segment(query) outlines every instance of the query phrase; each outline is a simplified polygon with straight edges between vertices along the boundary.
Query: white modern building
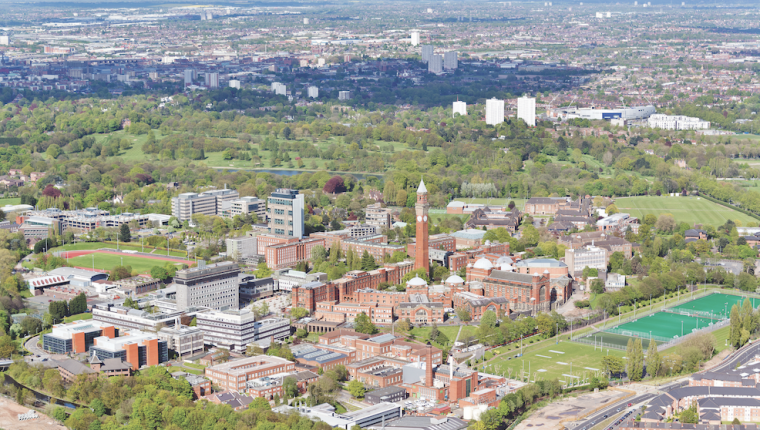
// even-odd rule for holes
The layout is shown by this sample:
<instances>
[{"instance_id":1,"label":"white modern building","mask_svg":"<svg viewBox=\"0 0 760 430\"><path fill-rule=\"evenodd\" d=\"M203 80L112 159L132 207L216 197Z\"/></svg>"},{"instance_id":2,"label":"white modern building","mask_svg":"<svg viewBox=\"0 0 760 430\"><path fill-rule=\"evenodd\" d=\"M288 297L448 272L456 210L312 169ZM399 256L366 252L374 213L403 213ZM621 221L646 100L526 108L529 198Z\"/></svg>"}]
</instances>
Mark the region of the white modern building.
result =
<instances>
[{"instance_id":1,"label":"white modern building","mask_svg":"<svg viewBox=\"0 0 760 430\"><path fill-rule=\"evenodd\" d=\"M640 106L636 107L607 109L606 108L598 109L594 107L586 108L562 108L552 109L548 114L552 117L562 120L572 119L576 118L594 120L600 120L623 119L629 120L636 119L645 119L656 113L656 108L650 105L648 106Z\"/></svg>"},{"instance_id":2,"label":"white modern building","mask_svg":"<svg viewBox=\"0 0 760 430\"><path fill-rule=\"evenodd\" d=\"M252 311L245 309L243 310L229 310L199 314L196 318L197 326L204 334L204 342L207 344L239 351L245 351L247 345L255 341L266 339L280 340L290 336L291 327L289 318L272 318L256 321Z\"/></svg>"},{"instance_id":3,"label":"white modern building","mask_svg":"<svg viewBox=\"0 0 760 430\"><path fill-rule=\"evenodd\" d=\"M305 25L309 25L310 21L309 18L304 18L303 20L303 24Z\"/></svg>"},{"instance_id":4,"label":"white modern building","mask_svg":"<svg viewBox=\"0 0 760 430\"><path fill-rule=\"evenodd\" d=\"M209 88L219 88L219 74L215 72L211 72L206 74L206 86Z\"/></svg>"},{"instance_id":5,"label":"white modern building","mask_svg":"<svg viewBox=\"0 0 760 430\"><path fill-rule=\"evenodd\" d=\"M222 214L225 206L230 202L239 199L239 194L236 190L224 189L222 190L212 190L201 193L183 193L171 199L172 211L172 215L180 221L190 220L193 214L218 215Z\"/></svg>"},{"instance_id":6,"label":"white modern building","mask_svg":"<svg viewBox=\"0 0 760 430\"><path fill-rule=\"evenodd\" d=\"M202 261L198 261L200 266L177 271L173 285L177 288L176 299L177 310L181 311L189 308L200 307L206 307L217 310L226 309L239 309L239 291L238 274L240 270L237 263L228 261L207 265Z\"/></svg>"},{"instance_id":7,"label":"white modern building","mask_svg":"<svg viewBox=\"0 0 760 430\"><path fill-rule=\"evenodd\" d=\"M439 74L443 73L443 57L440 55L432 55L429 60L428 65L428 72L430 73Z\"/></svg>"},{"instance_id":8,"label":"white modern building","mask_svg":"<svg viewBox=\"0 0 760 430\"><path fill-rule=\"evenodd\" d=\"M7 46L11 44L10 36L6 35L1 35L0 38L0 45L2 45Z\"/></svg>"},{"instance_id":9,"label":"white modern building","mask_svg":"<svg viewBox=\"0 0 760 430\"><path fill-rule=\"evenodd\" d=\"M351 92L349 91L339 91L339 94L338 99L341 101L346 101L350 99L351 97Z\"/></svg>"},{"instance_id":10,"label":"white modern building","mask_svg":"<svg viewBox=\"0 0 760 430\"><path fill-rule=\"evenodd\" d=\"M281 188L274 191L268 198L268 205L267 209L269 221L268 225L271 234L282 235L294 237L303 238L305 229L304 224L304 212L305 206L304 195L297 190Z\"/></svg>"},{"instance_id":11,"label":"white modern building","mask_svg":"<svg viewBox=\"0 0 760 430\"><path fill-rule=\"evenodd\" d=\"M244 237L229 238L225 240L227 255L229 256L234 260L238 260L257 255L257 237L253 236L242 236Z\"/></svg>"},{"instance_id":12,"label":"white modern building","mask_svg":"<svg viewBox=\"0 0 760 430\"><path fill-rule=\"evenodd\" d=\"M418 32L411 32L411 42L412 46L418 46L420 42L420 33Z\"/></svg>"},{"instance_id":13,"label":"white modern building","mask_svg":"<svg viewBox=\"0 0 760 430\"><path fill-rule=\"evenodd\" d=\"M456 51L450 51L444 53L443 60L443 65L444 69L449 70L458 69L458 60Z\"/></svg>"},{"instance_id":14,"label":"white modern building","mask_svg":"<svg viewBox=\"0 0 760 430\"><path fill-rule=\"evenodd\" d=\"M307 90L307 93L308 97L313 98L318 98L319 96L319 91L318 87L314 86L309 86Z\"/></svg>"},{"instance_id":15,"label":"white modern building","mask_svg":"<svg viewBox=\"0 0 760 430\"><path fill-rule=\"evenodd\" d=\"M229 81L229 87L232 88L240 89L241 88L241 84L239 80L236 80L232 79L230 80Z\"/></svg>"},{"instance_id":16,"label":"white modern building","mask_svg":"<svg viewBox=\"0 0 760 430\"><path fill-rule=\"evenodd\" d=\"M504 100L493 98L486 101L486 106L485 119L487 125L496 125L504 122Z\"/></svg>"},{"instance_id":17,"label":"white modern building","mask_svg":"<svg viewBox=\"0 0 760 430\"><path fill-rule=\"evenodd\" d=\"M198 327L183 326L176 323L174 327L163 327L157 332L158 339L166 342L168 349L174 350L180 357L190 356L204 351L204 335L202 330Z\"/></svg>"},{"instance_id":18,"label":"white modern building","mask_svg":"<svg viewBox=\"0 0 760 430\"><path fill-rule=\"evenodd\" d=\"M183 74L184 78L184 82L185 86L192 85L193 82L195 77L195 70L191 69L185 69Z\"/></svg>"},{"instance_id":19,"label":"white modern building","mask_svg":"<svg viewBox=\"0 0 760 430\"><path fill-rule=\"evenodd\" d=\"M524 96L517 99L517 119L523 119L528 126L534 127L536 124L535 118L536 116L535 109L536 99L531 97Z\"/></svg>"},{"instance_id":20,"label":"white modern building","mask_svg":"<svg viewBox=\"0 0 760 430\"><path fill-rule=\"evenodd\" d=\"M467 115L467 106L466 102L460 101L457 101L453 102L453 116L454 118L457 114L462 115Z\"/></svg>"},{"instance_id":21,"label":"white modern building","mask_svg":"<svg viewBox=\"0 0 760 430\"><path fill-rule=\"evenodd\" d=\"M426 63L430 61L431 58L434 54L434 47L431 45L423 45L421 49L421 60Z\"/></svg>"},{"instance_id":22,"label":"white modern building","mask_svg":"<svg viewBox=\"0 0 760 430\"><path fill-rule=\"evenodd\" d=\"M565 263L568 267L569 274L574 277L578 277L582 276L583 270L587 267L593 269L597 269L601 271L606 271L607 264L606 257L606 249L591 245L582 248L565 250Z\"/></svg>"},{"instance_id":23,"label":"white modern building","mask_svg":"<svg viewBox=\"0 0 760 430\"><path fill-rule=\"evenodd\" d=\"M649 117L648 122L648 126L652 128L657 128L669 130L705 130L710 128L710 122L702 120L700 118L677 115L654 114Z\"/></svg>"},{"instance_id":24,"label":"white modern building","mask_svg":"<svg viewBox=\"0 0 760 430\"><path fill-rule=\"evenodd\" d=\"M277 82L273 82L271 85L271 90L277 95L286 95L287 90L285 85L281 83Z\"/></svg>"},{"instance_id":25,"label":"white modern building","mask_svg":"<svg viewBox=\"0 0 760 430\"><path fill-rule=\"evenodd\" d=\"M626 276L621 274L615 273L609 273L606 280L605 285L605 289L609 291L612 290L617 290L621 289L625 287L626 280Z\"/></svg>"},{"instance_id":26,"label":"white modern building","mask_svg":"<svg viewBox=\"0 0 760 430\"><path fill-rule=\"evenodd\" d=\"M299 287L311 282L327 282L327 274L321 272L311 273L307 273L290 269L282 269L274 272L273 277L276 286L275 289L281 291L286 291L290 292L294 286L299 286Z\"/></svg>"}]
</instances>

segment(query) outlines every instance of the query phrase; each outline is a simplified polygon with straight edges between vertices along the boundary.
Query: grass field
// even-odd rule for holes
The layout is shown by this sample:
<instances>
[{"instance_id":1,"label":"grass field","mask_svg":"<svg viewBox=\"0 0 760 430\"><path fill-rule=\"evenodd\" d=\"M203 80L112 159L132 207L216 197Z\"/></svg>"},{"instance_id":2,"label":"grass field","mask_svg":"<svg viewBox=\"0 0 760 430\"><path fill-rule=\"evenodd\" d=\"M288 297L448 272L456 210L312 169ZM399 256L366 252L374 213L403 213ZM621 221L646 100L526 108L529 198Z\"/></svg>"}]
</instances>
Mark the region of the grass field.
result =
<instances>
[{"instance_id":1,"label":"grass field","mask_svg":"<svg viewBox=\"0 0 760 430\"><path fill-rule=\"evenodd\" d=\"M665 312L658 312L615 327L605 329L605 332L613 333L631 336L639 336L643 338L652 337L659 341L679 337L690 334L694 330L707 327L710 324L718 321L707 318L699 318Z\"/></svg>"},{"instance_id":2,"label":"grass field","mask_svg":"<svg viewBox=\"0 0 760 430\"><path fill-rule=\"evenodd\" d=\"M507 376L518 377L524 369L526 376L529 370L531 380L539 379L548 380L558 379L567 382L593 376L601 370L601 360L603 356L608 355L623 357L625 353L615 350L595 350L593 346L571 342L561 342L557 344L549 341L545 346L525 352L522 357L514 358L519 352L519 348L507 355L512 358L508 360L506 356L490 362L487 371Z\"/></svg>"},{"instance_id":3,"label":"grass field","mask_svg":"<svg viewBox=\"0 0 760 430\"><path fill-rule=\"evenodd\" d=\"M116 266L121 265L123 260L123 265L127 266L131 266L132 270L141 273L149 273L154 266L164 266L166 261L128 255L123 256L119 255L94 253L95 254L85 255L68 259L68 264L71 266L88 268L92 268L94 263L94 269L111 271Z\"/></svg>"},{"instance_id":4,"label":"grass field","mask_svg":"<svg viewBox=\"0 0 760 430\"><path fill-rule=\"evenodd\" d=\"M503 207L506 207L510 201L514 201L518 209L522 210L525 204L526 199L516 198L456 198L452 200L468 203L477 204L499 205Z\"/></svg>"},{"instance_id":5,"label":"grass field","mask_svg":"<svg viewBox=\"0 0 760 430\"><path fill-rule=\"evenodd\" d=\"M74 321L83 320L88 320L93 318L93 314L91 313L82 313L80 314L72 315L64 318L64 323L69 323Z\"/></svg>"},{"instance_id":6,"label":"grass field","mask_svg":"<svg viewBox=\"0 0 760 430\"><path fill-rule=\"evenodd\" d=\"M0 198L0 207L8 205L16 205L20 204L20 198Z\"/></svg>"},{"instance_id":7,"label":"grass field","mask_svg":"<svg viewBox=\"0 0 760 430\"><path fill-rule=\"evenodd\" d=\"M743 226L750 222L757 224L758 220L727 207L696 197L673 197L642 196L638 197L632 197L616 198L615 204L621 212L629 213L633 216L641 219L648 214L653 214L657 216L670 212L678 222L708 224L715 226L722 225L729 219L741 222Z\"/></svg>"},{"instance_id":8,"label":"grass field","mask_svg":"<svg viewBox=\"0 0 760 430\"><path fill-rule=\"evenodd\" d=\"M169 373L178 372L183 372L198 375L203 375L205 371L201 370L197 370L191 369L185 367L177 366L171 366L167 369Z\"/></svg>"},{"instance_id":9,"label":"grass field","mask_svg":"<svg viewBox=\"0 0 760 430\"><path fill-rule=\"evenodd\" d=\"M94 250L106 248L116 249L116 244L96 242L78 242L73 244L69 244L49 249L50 252L67 251L73 251ZM126 244L122 242L123 243L119 243L119 250L132 250L149 253L156 248L148 246L142 247L139 243L135 244L135 243ZM170 251L170 256L179 257L186 257L187 253L184 251ZM167 251L160 249L153 253L154 255L161 256L167 256Z\"/></svg>"},{"instance_id":10,"label":"grass field","mask_svg":"<svg viewBox=\"0 0 760 430\"><path fill-rule=\"evenodd\" d=\"M744 298L740 296L723 294L718 293L710 295L670 308L675 311L685 311L689 312L696 311L701 312L706 314L711 313L715 315L721 315L730 314L731 308L735 303L740 306ZM749 298L753 308L756 309L760 304L760 299L754 298Z\"/></svg>"}]
</instances>

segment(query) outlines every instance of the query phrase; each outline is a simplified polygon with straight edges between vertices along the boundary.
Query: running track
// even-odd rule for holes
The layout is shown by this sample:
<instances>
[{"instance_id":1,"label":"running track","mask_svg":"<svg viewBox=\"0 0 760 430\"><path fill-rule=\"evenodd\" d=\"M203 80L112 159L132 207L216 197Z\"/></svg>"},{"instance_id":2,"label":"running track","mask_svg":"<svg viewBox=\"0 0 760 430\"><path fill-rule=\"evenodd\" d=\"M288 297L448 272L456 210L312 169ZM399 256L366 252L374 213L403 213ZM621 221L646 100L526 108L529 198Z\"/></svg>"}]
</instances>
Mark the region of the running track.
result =
<instances>
[{"instance_id":1,"label":"running track","mask_svg":"<svg viewBox=\"0 0 760 430\"><path fill-rule=\"evenodd\" d=\"M175 257L170 257L154 255L136 254L125 253L113 251L97 250L81 250L79 251L65 251L60 253L61 258L74 258L95 253L117 255L122 257L125 256L165 261L177 263L178 262L185 262L190 261Z\"/></svg>"}]
</instances>

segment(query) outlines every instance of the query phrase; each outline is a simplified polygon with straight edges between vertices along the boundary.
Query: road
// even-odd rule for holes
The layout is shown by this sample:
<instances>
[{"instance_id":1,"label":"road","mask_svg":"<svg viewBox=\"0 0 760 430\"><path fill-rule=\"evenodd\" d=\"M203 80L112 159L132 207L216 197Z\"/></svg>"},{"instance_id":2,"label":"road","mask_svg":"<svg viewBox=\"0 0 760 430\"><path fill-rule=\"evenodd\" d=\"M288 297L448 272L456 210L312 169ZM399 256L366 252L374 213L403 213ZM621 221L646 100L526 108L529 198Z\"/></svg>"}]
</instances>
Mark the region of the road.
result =
<instances>
[{"instance_id":1,"label":"road","mask_svg":"<svg viewBox=\"0 0 760 430\"><path fill-rule=\"evenodd\" d=\"M41 357L50 358L50 354L45 351L37 346L39 340L39 336L34 336L26 341L24 347L33 354L37 355Z\"/></svg>"},{"instance_id":2,"label":"road","mask_svg":"<svg viewBox=\"0 0 760 430\"><path fill-rule=\"evenodd\" d=\"M742 348L742 349L730 356L720 364L709 370L712 371L726 371L731 370L737 367L737 364L747 362L756 355L760 354L760 341L756 341L751 344Z\"/></svg>"}]
</instances>

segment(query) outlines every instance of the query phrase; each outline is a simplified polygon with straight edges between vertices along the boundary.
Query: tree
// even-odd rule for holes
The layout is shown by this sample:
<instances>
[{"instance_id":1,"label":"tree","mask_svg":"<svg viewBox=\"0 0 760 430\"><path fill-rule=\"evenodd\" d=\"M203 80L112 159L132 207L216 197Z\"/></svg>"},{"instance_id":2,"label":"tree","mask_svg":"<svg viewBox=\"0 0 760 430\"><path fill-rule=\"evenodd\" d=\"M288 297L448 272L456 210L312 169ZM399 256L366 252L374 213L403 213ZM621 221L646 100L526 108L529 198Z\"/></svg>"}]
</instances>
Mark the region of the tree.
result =
<instances>
[{"instance_id":1,"label":"tree","mask_svg":"<svg viewBox=\"0 0 760 430\"><path fill-rule=\"evenodd\" d=\"M128 308L138 309L140 309L139 302L134 300L130 297L125 298L124 306Z\"/></svg>"},{"instance_id":2,"label":"tree","mask_svg":"<svg viewBox=\"0 0 760 430\"><path fill-rule=\"evenodd\" d=\"M605 286L604 281L600 280L602 279L597 278L597 279L592 280L590 290L595 294L603 294L605 290Z\"/></svg>"},{"instance_id":3,"label":"tree","mask_svg":"<svg viewBox=\"0 0 760 430\"><path fill-rule=\"evenodd\" d=\"M469 310L463 307L459 307L455 309L455 310L457 317L463 322L468 322L472 320Z\"/></svg>"},{"instance_id":4,"label":"tree","mask_svg":"<svg viewBox=\"0 0 760 430\"><path fill-rule=\"evenodd\" d=\"M347 388L353 397L358 398L363 398L365 393L365 388L363 383L356 379L354 379L348 383Z\"/></svg>"},{"instance_id":5,"label":"tree","mask_svg":"<svg viewBox=\"0 0 760 430\"><path fill-rule=\"evenodd\" d=\"M346 191L346 189L343 178L337 175L328 180L323 189L323 193L333 194L342 193Z\"/></svg>"},{"instance_id":6,"label":"tree","mask_svg":"<svg viewBox=\"0 0 760 430\"><path fill-rule=\"evenodd\" d=\"M291 376L287 376L283 381L283 393L286 398L293 398L299 395L299 391L297 385L297 381L295 377Z\"/></svg>"},{"instance_id":7,"label":"tree","mask_svg":"<svg viewBox=\"0 0 760 430\"><path fill-rule=\"evenodd\" d=\"M46 239L41 240L36 243L33 249L35 254L39 254L45 252L46 252L50 249L56 246L56 245L54 240L50 238L46 238Z\"/></svg>"},{"instance_id":8,"label":"tree","mask_svg":"<svg viewBox=\"0 0 760 430\"><path fill-rule=\"evenodd\" d=\"M611 204L606 208L606 212L608 216L619 213L619 211L616 205L612 204Z\"/></svg>"},{"instance_id":9,"label":"tree","mask_svg":"<svg viewBox=\"0 0 760 430\"><path fill-rule=\"evenodd\" d=\"M164 281L170 277L170 276L167 269L163 267L159 266L153 266L150 271L150 274L152 278L157 279Z\"/></svg>"},{"instance_id":10,"label":"tree","mask_svg":"<svg viewBox=\"0 0 760 430\"><path fill-rule=\"evenodd\" d=\"M266 262L261 261L258 265L256 271L254 272L255 276L259 279L266 278L272 275L272 270L267 266Z\"/></svg>"},{"instance_id":11,"label":"tree","mask_svg":"<svg viewBox=\"0 0 760 430\"><path fill-rule=\"evenodd\" d=\"M615 374L619 374L623 372L625 368L625 364L622 358L614 356L604 356L602 359L602 365L606 372L610 375Z\"/></svg>"},{"instance_id":12,"label":"tree","mask_svg":"<svg viewBox=\"0 0 760 430\"><path fill-rule=\"evenodd\" d=\"M69 312L73 315L81 314L87 311L87 299L85 293L81 293L69 301Z\"/></svg>"},{"instance_id":13,"label":"tree","mask_svg":"<svg viewBox=\"0 0 760 430\"><path fill-rule=\"evenodd\" d=\"M374 258L369 254L366 249L363 253L361 260L361 270L368 271L374 270L378 267L376 262Z\"/></svg>"},{"instance_id":14,"label":"tree","mask_svg":"<svg viewBox=\"0 0 760 430\"><path fill-rule=\"evenodd\" d=\"M657 349L656 341L650 340L649 346L647 351L646 366L647 374L653 377L657 376L661 367L661 359L659 353Z\"/></svg>"},{"instance_id":15,"label":"tree","mask_svg":"<svg viewBox=\"0 0 760 430\"><path fill-rule=\"evenodd\" d=\"M109 279L112 280L118 280L130 278L132 275L132 271L131 266L126 266L116 265L112 270Z\"/></svg>"},{"instance_id":16,"label":"tree","mask_svg":"<svg viewBox=\"0 0 760 430\"><path fill-rule=\"evenodd\" d=\"M52 417L56 420L60 422L65 422L68 417L68 415L63 407L58 406L53 410Z\"/></svg>"},{"instance_id":17,"label":"tree","mask_svg":"<svg viewBox=\"0 0 760 430\"><path fill-rule=\"evenodd\" d=\"M308 335L308 331L302 328L296 329L295 336L301 339L306 338Z\"/></svg>"},{"instance_id":18,"label":"tree","mask_svg":"<svg viewBox=\"0 0 760 430\"><path fill-rule=\"evenodd\" d=\"M57 301L49 303L49 310L48 310L52 317L54 323L62 322L65 317L69 315L69 310L67 302L63 301Z\"/></svg>"},{"instance_id":19,"label":"tree","mask_svg":"<svg viewBox=\"0 0 760 430\"><path fill-rule=\"evenodd\" d=\"M123 242L130 242L131 240L131 232L128 224L124 223L120 226L119 232L118 239Z\"/></svg>"},{"instance_id":20,"label":"tree","mask_svg":"<svg viewBox=\"0 0 760 430\"><path fill-rule=\"evenodd\" d=\"M729 343L735 347L735 348L739 348L741 346L740 342L741 338L741 322L740 311L738 305L734 304L731 309L730 318L730 336Z\"/></svg>"},{"instance_id":21,"label":"tree","mask_svg":"<svg viewBox=\"0 0 760 430\"><path fill-rule=\"evenodd\" d=\"M253 306L252 309L253 310L255 319L258 320L269 314L270 311L267 302L263 301L260 301L257 306Z\"/></svg>"},{"instance_id":22,"label":"tree","mask_svg":"<svg viewBox=\"0 0 760 430\"><path fill-rule=\"evenodd\" d=\"M643 374L643 366L644 358L641 338L629 339L626 352L627 360L627 370L628 378L633 381L641 381Z\"/></svg>"},{"instance_id":23,"label":"tree","mask_svg":"<svg viewBox=\"0 0 760 430\"><path fill-rule=\"evenodd\" d=\"M296 320L303 318L309 315L309 311L306 309L302 307L292 307L290 311L291 317Z\"/></svg>"},{"instance_id":24,"label":"tree","mask_svg":"<svg viewBox=\"0 0 760 430\"><path fill-rule=\"evenodd\" d=\"M354 322L354 328L356 332L367 334L373 334L378 332L377 328L371 321L369 317L363 312L357 316Z\"/></svg>"},{"instance_id":25,"label":"tree","mask_svg":"<svg viewBox=\"0 0 760 430\"><path fill-rule=\"evenodd\" d=\"M16 342L9 336L5 335L0 337L0 358L10 358L12 354L16 353L18 346Z\"/></svg>"},{"instance_id":26,"label":"tree","mask_svg":"<svg viewBox=\"0 0 760 430\"><path fill-rule=\"evenodd\" d=\"M23 331L26 335L34 335L42 331L43 324L41 319L26 316L21 322L21 324Z\"/></svg>"},{"instance_id":27,"label":"tree","mask_svg":"<svg viewBox=\"0 0 760 430\"><path fill-rule=\"evenodd\" d=\"M260 411L265 410L271 410L271 407L269 401L262 397L256 397L249 405L249 409L258 410Z\"/></svg>"},{"instance_id":28,"label":"tree","mask_svg":"<svg viewBox=\"0 0 760 430\"><path fill-rule=\"evenodd\" d=\"M94 414L98 417L99 417L103 416L106 412L106 408L102 401L100 399L96 398L91 401L89 406L93 411Z\"/></svg>"},{"instance_id":29,"label":"tree","mask_svg":"<svg viewBox=\"0 0 760 430\"><path fill-rule=\"evenodd\" d=\"M736 417L735 417L732 422L732 424L737 425L741 425L741 424L740 420Z\"/></svg>"},{"instance_id":30,"label":"tree","mask_svg":"<svg viewBox=\"0 0 760 430\"><path fill-rule=\"evenodd\" d=\"M693 402L690 407L681 412L680 419L681 423L697 424L699 421L699 416L696 409L696 406Z\"/></svg>"},{"instance_id":31,"label":"tree","mask_svg":"<svg viewBox=\"0 0 760 430\"><path fill-rule=\"evenodd\" d=\"M676 228L677 224L672 214L661 214L654 225L656 229L662 232L670 233Z\"/></svg>"}]
</instances>

